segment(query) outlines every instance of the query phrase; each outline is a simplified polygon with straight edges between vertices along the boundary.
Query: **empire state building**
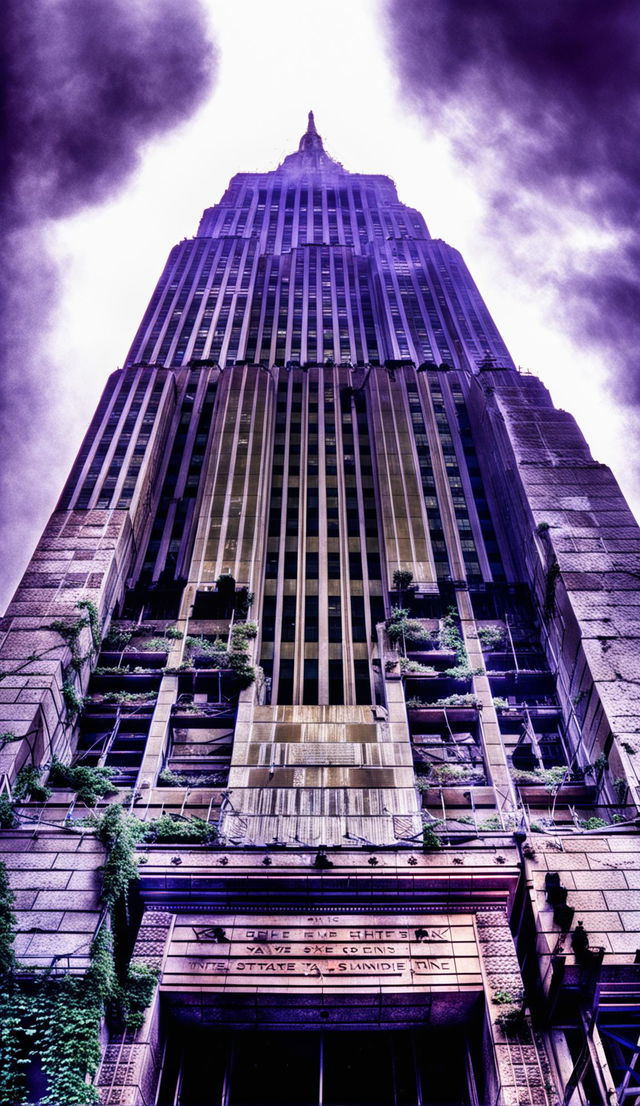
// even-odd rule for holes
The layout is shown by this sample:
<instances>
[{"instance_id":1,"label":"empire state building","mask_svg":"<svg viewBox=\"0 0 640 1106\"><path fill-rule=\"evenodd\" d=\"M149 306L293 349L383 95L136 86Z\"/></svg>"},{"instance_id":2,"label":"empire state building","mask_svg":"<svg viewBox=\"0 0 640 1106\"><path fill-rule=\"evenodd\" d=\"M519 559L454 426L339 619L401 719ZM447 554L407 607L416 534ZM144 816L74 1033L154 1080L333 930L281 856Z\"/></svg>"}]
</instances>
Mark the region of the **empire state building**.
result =
<instances>
[{"instance_id":1,"label":"empire state building","mask_svg":"<svg viewBox=\"0 0 640 1106\"><path fill-rule=\"evenodd\" d=\"M556 409L539 379L518 371L458 250L431 236L421 214L401 203L391 178L348 172L326 152L311 112L298 148L275 171L235 175L220 202L204 212L197 233L172 249L122 369L110 377L59 502L0 627L0 826L18 926L5 1015L16 1025L15 1084L0 1084L0 1102L102 1102L106 1106L379 1106L639 1104L640 908L637 564L640 532L609 470L594 460L572 416ZM75 1077L51 1062L57 1051L74 1056L73 1019L61 1017L71 998L82 1006L96 1042L91 1054L78 1043ZM88 1009L106 955L112 973Z\"/></svg>"}]
</instances>

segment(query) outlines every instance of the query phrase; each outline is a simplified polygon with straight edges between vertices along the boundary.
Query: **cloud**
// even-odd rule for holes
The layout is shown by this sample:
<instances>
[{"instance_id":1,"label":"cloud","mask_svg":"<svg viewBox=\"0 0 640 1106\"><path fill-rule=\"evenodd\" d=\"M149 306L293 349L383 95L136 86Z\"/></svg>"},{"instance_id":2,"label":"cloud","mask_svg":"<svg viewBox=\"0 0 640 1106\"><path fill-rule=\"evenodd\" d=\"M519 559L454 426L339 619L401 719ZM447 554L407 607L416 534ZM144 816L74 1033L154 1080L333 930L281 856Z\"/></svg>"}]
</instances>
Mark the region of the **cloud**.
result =
<instances>
[{"instance_id":1,"label":"cloud","mask_svg":"<svg viewBox=\"0 0 640 1106\"><path fill-rule=\"evenodd\" d=\"M640 25L636 0L535 0L386 0L385 21L396 72L405 97L429 122L450 137L459 158L477 174L476 181L488 203L487 227L495 232L515 267L546 290L557 291L557 314L576 340L603 353L612 385L623 402L640 405L640 373L636 367L640 338L640 249L637 241L640 190Z\"/></svg>"},{"instance_id":2,"label":"cloud","mask_svg":"<svg viewBox=\"0 0 640 1106\"><path fill-rule=\"evenodd\" d=\"M47 474L65 437L64 413L56 410L61 381L45 356L45 338L57 301L59 274L47 251L47 229L53 222L111 198L136 169L145 142L186 120L209 92L215 72L215 54L207 35L206 17L198 0L5 0L0 17L4 110L0 178L0 518L0 591L16 576L10 567L25 561L56 490Z\"/></svg>"}]
</instances>

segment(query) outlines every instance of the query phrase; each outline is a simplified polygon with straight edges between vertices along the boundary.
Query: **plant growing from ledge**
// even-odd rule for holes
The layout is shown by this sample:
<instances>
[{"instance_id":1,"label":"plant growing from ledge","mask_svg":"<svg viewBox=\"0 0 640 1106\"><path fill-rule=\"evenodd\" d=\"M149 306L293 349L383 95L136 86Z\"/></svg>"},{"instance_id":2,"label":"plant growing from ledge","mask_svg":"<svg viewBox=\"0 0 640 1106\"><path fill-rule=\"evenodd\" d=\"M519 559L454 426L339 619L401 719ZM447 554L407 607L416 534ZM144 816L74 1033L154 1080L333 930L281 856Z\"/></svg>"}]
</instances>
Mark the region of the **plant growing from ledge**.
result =
<instances>
[{"instance_id":1,"label":"plant growing from ledge","mask_svg":"<svg viewBox=\"0 0 640 1106\"><path fill-rule=\"evenodd\" d=\"M501 821L498 815L492 815L484 820L483 822L479 823L478 828L481 831L490 832L499 831L503 829Z\"/></svg>"},{"instance_id":2,"label":"plant growing from ledge","mask_svg":"<svg viewBox=\"0 0 640 1106\"><path fill-rule=\"evenodd\" d=\"M405 674L426 675L436 675L436 669L432 666L424 664L404 657L399 658L399 666L401 673ZM386 662L391 664L391 670L396 662Z\"/></svg>"},{"instance_id":3,"label":"plant growing from ledge","mask_svg":"<svg viewBox=\"0 0 640 1106\"><path fill-rule=\"evenodd\" d=\"M119 652L125 650L134 636L134 631L130 629L123 629L112 626L103 640L102 645L106 651L114 651Z\"/></svg>"},{"instance_id":4,"label":"plant growing from ledge","mask_svg":"<svg viewBox=\"0 0 640 1106\"><path fill-rule=\"evenodd\" d=\"M226 783L228 774L225 770L222 771L199 775L191 775L183 773L175 773L171 770L165 767L158 775L158 785L166 787L197 788L219 787Z\"/></svg>"},{"instance_id":5,"label":"plant growing from ledge","mask_svg":"<svg viewBox=\"0 0 640 1106\"><path fill-rule=\"evenodd\" d=\"M408 608L392 607L391 617L385 621L385 628L392 644L402 643L404 650L407 643L417 644L432 645L432 641L419 620L410 618Z\"/></svg>"},{"instance_id":6,"label":"plant growing from ledge","mask_svg":"<svg viewBox=\"0 0 640 1106\"><path fill-rule=\"evenodd\" d=\"M123 691L110 691L92 696L90 701L93 703L99 703L103 702L117 705L132 706L153 702L157 697L157 691L153 690L151 691L135 693Z\"/></svg>"},{"instance_id":7,"label":"plant growing from ledge","mask_svg":"<svg viewBox=\"0 0 640 1106\"><path fill-rule=\"evenodd\" d=\"M17 803L32 800L38 802L46 802L51 795L51 790L41 783L42 768L38 768L32 765L26 765L21 768L16 777L12 790L12 800Z\"/></svg>"},{"instance_id":8,"label":"plant growing from ledge","mask_svg":"<svg viewBox=\"0 0 640 1106\"><path fill-rule=\"evenodd\" d=\"M442 842L435 828L441 824L438 820L433 822L425 822L422 829L423 843L423 849L426 851L436 851L442 849Z\"/></svg>"},{"instance_id":9,"label":"plant growing from ledge","mask_svg":"<svg viewBox=\"0 0 640 1106\"><path fill-rule=\"evenodd\" d=\"M475 676L485 675L485 670L481 667L471 668L468 663L463 663L445 670L445 675L453 679L468 680Z\"/></svg>"},{"instance_id":10,"label":"plant growing from ledge","mask_svg":"<svg viewBox=\"0 0 640 1106\"><path fill-rule=\"evenodd\" d=\"M444 649L455 653L459 665L468 667L468 657L460 629L458 612L455 606L449 607L446 614L440 621L439 639L440 647Z\"/></svg>"},{"instance_id":11,"label":"plant growing from ledge","mask_svg":"<svg viewBox=\"0 0 640 1106\"><path fill-rule=\"evenodd\" d=\"M166 637L154 637L137 644L135 651L143 652L168 653L172 645L171 641Z\"/></svg>"},{"instance_id":12,"label":"plant growing from ledge","mask_svg":"<svg viewBox=\"0 0 640 1106\"><path fill-rule=\"evenodd\" d=\"M55 786L68 788L76 792L78 800L88 806L95 806L99 798L103 798L118 791L112 781L114 770L108 766L95 767L79 764L74 766L66 765L54 757L51 767L48 782Z\"/></svg>"},{"instance_id":13,"label":"plant growing from ledge","mask_svg":"<svg viewBox=\"0 0 640 1106\"><path fill-rule=\"evenodd\" d=\"M586 775L592 772L597 775L601 775L608 770L609 765L608 758L602 752L591 765L587 765L584 770Z\"/></svg>"},{"instance_id":14,"label":"plant growing from ledge","mask_svg":"<svg viewBox=\"0 0 640 1106\"><path fill-rule=\"evenodd\" d=\"M254 621L235 622L231 632L231 649L243 646L248 641L256 638L258 631L258 623Z\"/></svg>"},{"instance_id":15,"label":"plant growing from ledge","mask_svg":"<svg viewBox=\"0 0 640 1106\"><path fill-rule=\"evenodd\" d=\"M571 774L571 768L566 766L538 767L530 770L512 769L511 775L514 782L522 786L535 785L542 785L549 791L554 791L565 783Z\"/></svg>"},{"instance_id":16,"label":"plant growing from ledge","mask_svg":"<svg viewBox=\"0 0 640 1106\"><path fill-rule=\"evenodd\" d=\"M436 700L430 705L434 707L470 707L477 708L479 701L477 697L472 694L454 694Z\"/></svg>"},{"instance_id":17,"label":"plant growing from ledge","mask_svg":"<svg viewBox=\"0 0 640 1106\"><path fill-rule=\"evenodd\" d=\"M512 991L505 989L497 989L492 994L492 1001L497 1005L517 1005L522 1003L523 999L523 994L521 990L516 991Z\"/></svg>"},{"instance_id":18,"label":"plant growing from ledge","mask_svg":"<svg viewBox=\"0 0 640 1106\"><path fill-rule=\"evenodd\" d=\"M504 645L506 637L505 631L501 627L487 626L482 626L478 628L478 635L482 648L489 651L498 649Z\"/></svg>"},{"instance_id":19,"label":"plant growing from ledge","mask_svg":"<svg viewBox=\"0 0 640 1106\"><path fill-rule=\"evenodd\" d=\"M432 766L430 777L436 785L444 786L468 783L473 782L482 782L485 778L485 774L482 768L478 768L471 764L458 765L456 764L441 764Z\"/></svg>"},{"instance_id":20,"label":"plant growing from ledge","mask_svg":"<svg viewBox=\"0 0 640 1106\"><path fill-rule=\"evenodd\" d=\"M609 823L605 820L597 816L593 816L586 819L580 820L580 828L587 830L594 830L608 827Z\"/></svg>"},{"instance_id":21,"label":"plant growing from ledge","mask_svg":"<svg viewBox=\"0 0 640 1106\"><path fill-rule=\"evenodd\" d=\"M445 707L456 707L477 708L478 704L478 698L472 694L454 694L445 698L441 698L434 701L427 701L417 697L410 697L406 702L407 709L439 709Z\"/></svg>"},{"instance_id":22,"label":"plant growing from ledge","mask_svg":"<svg viewBox=\"0 0 640 1106\"><path fill-rule=\"evenodd\" d=\"M494 696L493 699L493 705L496 710L503 709L508 709L509 705L506 698Z\"/></svg>"},{"instance_id":23,"label":"plant growing from ledge","mask_svg":"<svg viewBox=\"0 0 640 1106\"><path fill-rule=\"evenodd\" d=\"M221 640L217 639L211 641L207 638L203 636L188 636L185 641L187 647L191 654L199 655L210 658L214 661L213 667L227 667L228 661L228 651L225 644Z\"/></svg>"},{"instance_id":24,"label":"plant growing from ledge","mask_svg":"<svg viewBox=\"0 0 640 1106\"><path fill-rule=\"evenodd\" d=\"M9 798L6 794L0 794L0 829L13 829L18 823L13 806Z\"/></svg>"},{"instance_id":25,"label":"plant growing from ledge","mask_svg":"<svg viewBox=\"0 0 640 1106\"><path fill-rule=\"evenodd\" d=\"M522 1006L513 1006L500 1011L495 1020L497 1025L505 1031L519 1031L525 1026L525 1015Z\"/></svg>"},{"instance_id":26,"label":"plant growing from ledge","mask_svg":"<svg viewBox=\"0 0 640 1106\"><path fill-rule=\"evenodd\" d=\"M147 844L211 844L217 838L217 831L214 825L198 817L179 817L175 818L168 814L163 814L159 818L143 824L143 831L142 840Z\"/></svg>"}]
</instances>

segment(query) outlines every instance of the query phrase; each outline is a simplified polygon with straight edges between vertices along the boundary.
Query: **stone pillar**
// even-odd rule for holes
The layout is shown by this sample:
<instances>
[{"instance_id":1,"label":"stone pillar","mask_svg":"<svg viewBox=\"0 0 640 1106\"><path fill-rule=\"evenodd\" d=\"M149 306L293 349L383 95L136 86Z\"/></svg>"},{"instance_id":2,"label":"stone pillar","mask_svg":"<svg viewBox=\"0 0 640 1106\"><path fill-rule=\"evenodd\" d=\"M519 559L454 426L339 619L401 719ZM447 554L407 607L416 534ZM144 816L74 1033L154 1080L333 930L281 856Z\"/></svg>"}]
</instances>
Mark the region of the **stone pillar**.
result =
<instances>
[{"instance_id":1,"label":"stone pillar","mask_svg":"<svg viewBox=\"0 0 640 1106\"><path fill-rule=\"evenodd\" d=\"M485 986L490 1042L494 1056L498 1085L490 1099L501 1106L551 1106L557 1101L550 1067L541 1035L534 1032L528 1015L524 1013L518 1018L518 1011L522 1010L523 984L514 943L505 912L497 910L477 913L476 920L481 963Z\"/></svg>"},{"instance_id":2,"label":"stone pillar","mask_svg":"<svg viewBox=\"0 0 640 1106\"><path fill-rule=\"evenodd\" d=\"M144 1024L140 1029L113 1036L106 1047L97 1082L103 1106L151 1106L155 1099L160 1062L159 1017L159 986L146 1013ZM175 915L165 912L147 910L144 915L132 957L131 964L143 964L161 970L167 952Z\"/></svg>"}]
</instances>

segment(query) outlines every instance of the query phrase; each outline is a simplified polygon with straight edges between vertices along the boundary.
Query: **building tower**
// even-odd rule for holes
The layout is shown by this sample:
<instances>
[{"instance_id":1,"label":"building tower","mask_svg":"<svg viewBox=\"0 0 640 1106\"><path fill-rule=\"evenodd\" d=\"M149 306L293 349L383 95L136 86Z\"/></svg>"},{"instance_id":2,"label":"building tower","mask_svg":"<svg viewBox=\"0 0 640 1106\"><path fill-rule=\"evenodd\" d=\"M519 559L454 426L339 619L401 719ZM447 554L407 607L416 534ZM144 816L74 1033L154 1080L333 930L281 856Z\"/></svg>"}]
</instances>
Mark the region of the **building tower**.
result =
<instances>
[{"instance_id":1,"label":"building tower","mask_svg":"<svg viewBox=\"0 0 640 1106\"><path fill-rule=\"evenodd\" d=\"M0 1017L13 1019L15 1083L0 1101L93 1102L87 1067L105 1106L415 1106L639 1102L640 856L638 849L638 672L640 532L609 470L594 461L572 416L555 409L541 381L517 370L458 251L430 235L421 214L400 203L390 178L350 173L326 153L311 114L298 148L273 172L236 175L219 203L204 213L196 236L173 248L124 365L109 380L62 495L0 628L1 842L16 902L15 966Z\"/></svg>"}]
</instances>

